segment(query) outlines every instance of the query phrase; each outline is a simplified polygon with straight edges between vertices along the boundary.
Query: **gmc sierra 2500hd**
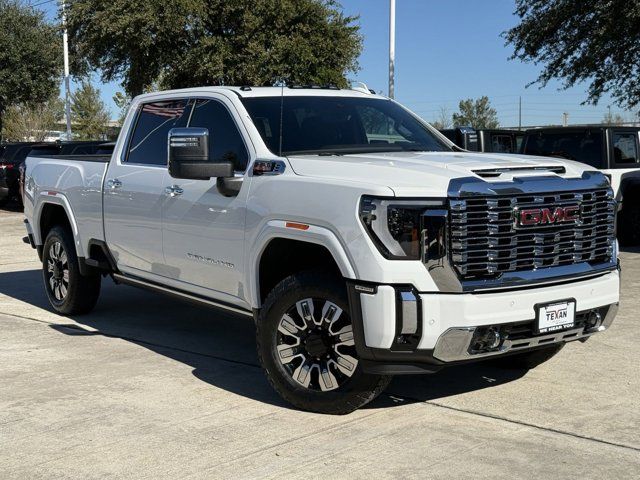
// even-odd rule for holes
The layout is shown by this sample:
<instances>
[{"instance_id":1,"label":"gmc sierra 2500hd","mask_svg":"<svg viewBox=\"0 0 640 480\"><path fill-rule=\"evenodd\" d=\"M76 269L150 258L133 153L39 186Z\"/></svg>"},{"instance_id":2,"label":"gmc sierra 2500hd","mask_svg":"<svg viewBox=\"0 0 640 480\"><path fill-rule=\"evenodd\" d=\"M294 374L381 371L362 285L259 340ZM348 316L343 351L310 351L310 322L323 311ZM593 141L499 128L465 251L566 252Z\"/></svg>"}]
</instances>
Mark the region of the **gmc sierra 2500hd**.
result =
<instances>
[{"instance_id":1,"label":"gmc sierra 2500hd","mask_svg":"<svg viewBox=\"0 0 640 480\"><path fill-rule=\"evenodd\" d=\"M42 258L44 283L52 307L62 314L88 313L97 301L103 274L118 282L143 287L255 317L259 358L271 383L281 396L299 408L328 413L348 413L377 397L394 374L433 372L446 366L490 358L508 367L531 368L555 355L568 341L584 340L612 325L619 299L619 276L614 226L615 202L607 177L590 167L576 162L540 157L471 153L461 150L414 114L390 99L361 91L324 88L206 87L144 95L134 99L112 156L77 156L27 159L24 194L27 238Z\"/></svg>"}]
</instances>

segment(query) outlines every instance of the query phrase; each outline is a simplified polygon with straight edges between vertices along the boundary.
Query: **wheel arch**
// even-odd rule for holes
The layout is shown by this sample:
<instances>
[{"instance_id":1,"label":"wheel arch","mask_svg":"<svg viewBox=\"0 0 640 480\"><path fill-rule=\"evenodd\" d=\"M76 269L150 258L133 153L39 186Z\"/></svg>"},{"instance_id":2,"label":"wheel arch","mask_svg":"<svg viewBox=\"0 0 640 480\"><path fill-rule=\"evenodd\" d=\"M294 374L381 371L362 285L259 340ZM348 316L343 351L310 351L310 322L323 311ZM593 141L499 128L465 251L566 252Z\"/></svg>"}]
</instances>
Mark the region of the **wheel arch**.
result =
<instances>
[{"instance_id":1,"label":"wheel arch","mask_svg":"<svg viewBox=\"0 0 640 480\"><path fill-rule=\"evenodd\" d=\"M48 233L55 225L62 225L70 229L73 237L77 256L84 257L84 254L79 236L78 226L75 217L67 200L64 196L57 194L56 196L48 197L39 204L34 216L34 240L37 246L41 248L45 241Z\"/></svg>"},{"instance_id":2,"label":"wheel arch","mask_svg":"<svg viewBox=\"0 0 640 480\"><path fill-rule=\"evenodd\" d=\"M262 232L252 251L256 252L251 260L252 269L251 282L251 303L254 308L259 308L270 290L280 281L293 273L315 268L320 268L334 272L344 278L356 279L356 272L352 262L335 234L327 228L311 225L305 230L286 227L286 222L270 221Z\"/></svg>"}]
</instances>

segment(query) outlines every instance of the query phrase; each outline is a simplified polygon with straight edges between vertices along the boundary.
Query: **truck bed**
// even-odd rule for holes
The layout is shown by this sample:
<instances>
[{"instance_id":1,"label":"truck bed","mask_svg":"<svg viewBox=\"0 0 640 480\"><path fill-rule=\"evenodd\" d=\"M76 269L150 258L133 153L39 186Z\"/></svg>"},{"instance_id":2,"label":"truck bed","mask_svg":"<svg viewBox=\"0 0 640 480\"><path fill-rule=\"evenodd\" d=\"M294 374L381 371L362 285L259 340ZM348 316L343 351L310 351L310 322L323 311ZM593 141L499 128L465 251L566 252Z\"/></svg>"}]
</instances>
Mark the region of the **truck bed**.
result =
<instances>
[{"instance_id":1,"label":"truck bed","mask_svg":"<svg viewBox=\"0 0 640 480\"><path fill-rule=\"evenodd\" d=\"M102 193L103 183L110 159L110 155L60 155L58 156L29 156L26 160L25 183L25 215L30 224L38 224L44 202L37 200L41 197L47 197L47 202L57 204L64 207L70 219L80 254L87 252L89 239L105 240L102 215ZM45 239L35 238L39 245Z\"/></svg>"}]
</instances>

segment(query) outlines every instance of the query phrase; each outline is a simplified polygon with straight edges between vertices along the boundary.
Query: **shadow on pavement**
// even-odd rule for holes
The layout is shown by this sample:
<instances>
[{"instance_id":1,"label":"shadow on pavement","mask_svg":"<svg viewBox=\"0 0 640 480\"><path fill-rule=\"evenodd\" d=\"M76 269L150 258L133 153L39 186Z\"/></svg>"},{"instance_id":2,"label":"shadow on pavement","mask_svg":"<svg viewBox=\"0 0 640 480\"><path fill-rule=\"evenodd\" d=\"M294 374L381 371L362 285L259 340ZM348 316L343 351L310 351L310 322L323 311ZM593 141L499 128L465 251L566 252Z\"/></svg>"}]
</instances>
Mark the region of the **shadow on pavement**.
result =
<instances>
[{"instance_id":1,"label":"shadow on pavement","mask_svg":"<svg viewBox=\"0 0 640 480\"><path fill-rule=\"evenodd\" d=\"M157 294L127 286L117 286L108 278L104 280L100 299L93 313L71 318L80 325L52 324L53 329L66 335L79 336L103 335L125 340L192 367L194 375L201 380L224 390L256 400L283 407L290 408L270 387L259 366L255 348L254 325L252 319L185 303ZM449 368L432 375L404 376L397 377L384 395L370 406L376 408L437 399L506 383L522 377L525 372L496 369L483 364ZM37 307L51 310L43 288L40 269L0 273L0 293Z\"/></svg>"}]
</instances>

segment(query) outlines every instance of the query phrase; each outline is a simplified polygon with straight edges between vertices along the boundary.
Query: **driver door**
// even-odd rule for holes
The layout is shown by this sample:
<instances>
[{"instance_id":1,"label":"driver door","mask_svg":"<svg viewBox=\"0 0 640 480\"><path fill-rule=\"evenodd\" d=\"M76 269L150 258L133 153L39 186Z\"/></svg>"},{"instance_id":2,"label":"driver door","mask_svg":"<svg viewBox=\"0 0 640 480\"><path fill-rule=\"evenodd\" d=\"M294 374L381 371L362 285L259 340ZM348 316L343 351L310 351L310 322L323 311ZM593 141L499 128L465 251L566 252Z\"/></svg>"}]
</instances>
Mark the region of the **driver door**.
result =
<instances>
[{"instance_id":1,"label":"driver door","mask_svg":"<svg viewBox=\"0 0 640 480\"><path fill-rule=\"evenodd\" d=\"M246 205L248 185L243 185L236 196L225 196L218 190L216 178L205 180L174 179L167 173L165 177L165 188L174 194L166 196L163 209L163 245L165 260L169 269L185 290L208 295L218 299L232 302L245 296L242 283ZM232 161L237 175L242 175L248 164L250 155L244 135L244 130L232 104L222 96L214 98L196 99L188 126L208 128L209 134L209 162ZM208 290L202 293L201 288Z\"/></svg>"}]
</instances>

